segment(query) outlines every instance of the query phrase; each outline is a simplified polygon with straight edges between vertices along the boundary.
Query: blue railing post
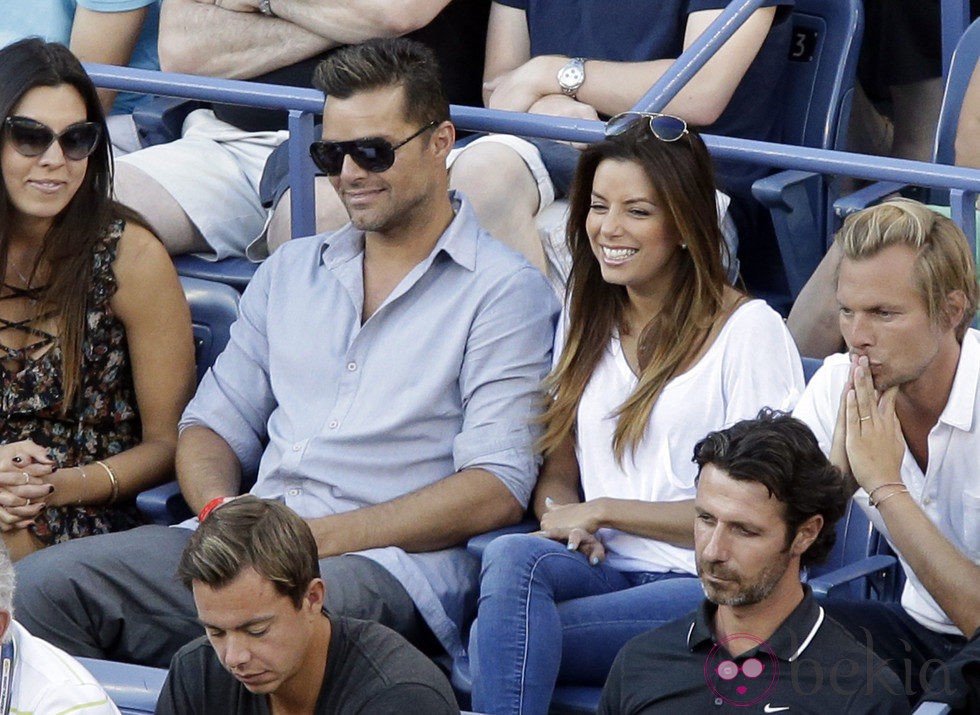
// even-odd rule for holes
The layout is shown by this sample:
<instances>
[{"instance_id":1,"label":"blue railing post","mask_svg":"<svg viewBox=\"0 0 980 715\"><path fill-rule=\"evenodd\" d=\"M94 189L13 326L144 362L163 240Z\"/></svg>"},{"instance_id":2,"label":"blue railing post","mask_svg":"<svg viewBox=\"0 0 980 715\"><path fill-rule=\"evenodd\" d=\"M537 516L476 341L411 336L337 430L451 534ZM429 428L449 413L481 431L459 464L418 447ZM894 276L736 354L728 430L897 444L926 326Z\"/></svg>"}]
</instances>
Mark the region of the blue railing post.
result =
<instances>
[{"instance_id":1,"label":"blue railing post","mask_svg":"<svg viewBox=\"0 0 980 715\"><path fill-rule=\"evenodd\" d=\"M660 112L715 53L742 25L762 4L765 0L733 0L691 45L683 51L668 69L651 87L635 105L634 109L638 111Z\"/></svg>"},{"instance_id":2,"label":"blue railing post","mask_svg":"<svg viewBox=\"0 0 980 715\"><path fill-rule=\"evenodd\" d=\"M293 238L316 234L315 215L315 168L309 153L309 146L314 140L314 114L308 111L289 110L289 126L290 140L288 150L288 155L291 201L291 233Z\"/></svg>"},{"instance_id":3,"label":"blue railing post","mask_svg":"<svg viewBox=\"0 0 980 715\"><path fill-rule=\"evenodd\" d=\"M970 0L941 0L941 31L942 53L942 75L945 81L948 77L951 59L957 44L963 33L970 23Z\"/></svg>"}]
</instances>

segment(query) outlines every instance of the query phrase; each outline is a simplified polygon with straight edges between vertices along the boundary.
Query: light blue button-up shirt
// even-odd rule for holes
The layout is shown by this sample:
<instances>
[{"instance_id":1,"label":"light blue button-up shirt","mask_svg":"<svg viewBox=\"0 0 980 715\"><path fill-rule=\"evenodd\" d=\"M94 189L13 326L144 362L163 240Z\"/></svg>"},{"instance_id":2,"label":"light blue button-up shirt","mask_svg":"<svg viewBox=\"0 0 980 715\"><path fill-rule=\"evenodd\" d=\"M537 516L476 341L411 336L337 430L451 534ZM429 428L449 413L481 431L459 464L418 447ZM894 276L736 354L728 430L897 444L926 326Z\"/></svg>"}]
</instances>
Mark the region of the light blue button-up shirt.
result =
<instances>
[{"instance_id":1,"label":"light blue button-up shirt","mask_svg":"<svg viewBox=\"0 0 980 715\"><path fill-rule=\"evenodd\" d=\"M258 472L253 495L282 500L304 518L321 517L391 500L469 468L482 468L496 475L522 505L528 503L539 461L533 446L539 433L535 419L541 406L540 381L548 371L558 304L542 274L482 230L465 198L453 195L456 216L429 256L408 273L374 314L362 324L364 237L350 225L335 233L288 241L260 267L244 294L228 346L202 382L180 425L206 425L225 439L237 455L246 474ZM453 656L462 652L460 626L475 603L479 565L462 547L417 554L390 547L359 552L384 566L404 585L433 631Z\"/></svg>"}]
</instances>

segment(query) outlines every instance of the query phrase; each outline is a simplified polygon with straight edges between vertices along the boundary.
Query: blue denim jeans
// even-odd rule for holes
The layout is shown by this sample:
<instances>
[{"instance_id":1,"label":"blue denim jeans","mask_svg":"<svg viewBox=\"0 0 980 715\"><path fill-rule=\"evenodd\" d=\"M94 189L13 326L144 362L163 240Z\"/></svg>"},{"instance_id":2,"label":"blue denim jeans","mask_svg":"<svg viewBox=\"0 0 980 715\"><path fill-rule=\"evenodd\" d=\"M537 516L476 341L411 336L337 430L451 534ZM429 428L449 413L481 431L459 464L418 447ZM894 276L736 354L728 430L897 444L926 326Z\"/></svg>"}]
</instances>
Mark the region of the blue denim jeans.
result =
<instances>
[{"instance_id":1,"label":"blue denim jeans","mask_svg":"<svg viewBox=\"0 0 980 715\"><path fill-rule=\"evenodd\" d=\"M556 682L602 686L617 652L630 638L692 611L704 596L698 578L678 573L620 572L602 563L592 567L581 553L570 551L561 543L528 534L513 534L494 539L483 554L479 608L470 639L470 665L473 678L472 702L474 711L496 714L546 714Z\"/></svg>"}]
</instances>

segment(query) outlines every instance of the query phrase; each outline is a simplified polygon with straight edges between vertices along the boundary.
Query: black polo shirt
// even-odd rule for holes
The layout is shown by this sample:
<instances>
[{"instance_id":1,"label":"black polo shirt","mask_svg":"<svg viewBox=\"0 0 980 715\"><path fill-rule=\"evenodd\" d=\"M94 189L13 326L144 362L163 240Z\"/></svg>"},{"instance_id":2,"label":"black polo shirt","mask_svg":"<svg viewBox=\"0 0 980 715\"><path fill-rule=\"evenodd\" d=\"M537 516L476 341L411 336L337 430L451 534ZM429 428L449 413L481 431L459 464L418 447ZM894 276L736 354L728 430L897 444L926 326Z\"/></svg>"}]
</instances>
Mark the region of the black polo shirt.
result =
<instances>
[{"instance_id":1,"label":"black polo shirt","mask_svg":"<svg viewBox=\"0 0 980 715\"><path fill-rule=\"evenodd\" d=\"M840 625L828 617L806 586L804 599L769 639L737 657L732 657L723 643L716 642L712 626L717 606L707 600L692 614L632 639L617 656L603 691L599 711L601 715L668 712L675 713L779 713L909 713L910 709L903 684L882 659L856 642Z\"/></svg>"}]
</instances>

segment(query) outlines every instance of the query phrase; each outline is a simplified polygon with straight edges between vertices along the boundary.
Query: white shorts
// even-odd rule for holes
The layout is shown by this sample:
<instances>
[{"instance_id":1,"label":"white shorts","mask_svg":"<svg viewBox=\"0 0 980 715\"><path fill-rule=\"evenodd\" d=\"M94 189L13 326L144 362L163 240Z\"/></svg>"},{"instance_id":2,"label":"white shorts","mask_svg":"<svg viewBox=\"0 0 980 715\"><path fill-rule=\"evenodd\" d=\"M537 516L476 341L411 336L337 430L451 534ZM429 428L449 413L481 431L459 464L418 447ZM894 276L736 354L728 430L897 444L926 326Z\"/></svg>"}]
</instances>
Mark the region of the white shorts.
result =
<instances>
[{"instance_id":1,"label":"white shorts","mask_svg":"<svg viewBox=\"0 0 980 715\"><path fill-rule=\"evenodd\" d=\"M249 245L264 236L270 212L260 204L259 183L268 156L288 135L287 131L246 132L216 118L211 109L199 109L189 114L184 122L181 138L172 142L154 146L120 157L117 162L129 164L144 172L164 187L178 203L208 243L213 252L202 257L215 260L231 256L244 256Z\"/></svg>"}]
</instances>

